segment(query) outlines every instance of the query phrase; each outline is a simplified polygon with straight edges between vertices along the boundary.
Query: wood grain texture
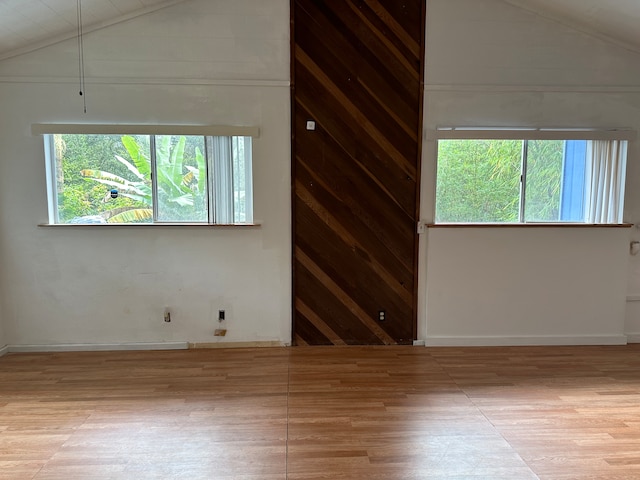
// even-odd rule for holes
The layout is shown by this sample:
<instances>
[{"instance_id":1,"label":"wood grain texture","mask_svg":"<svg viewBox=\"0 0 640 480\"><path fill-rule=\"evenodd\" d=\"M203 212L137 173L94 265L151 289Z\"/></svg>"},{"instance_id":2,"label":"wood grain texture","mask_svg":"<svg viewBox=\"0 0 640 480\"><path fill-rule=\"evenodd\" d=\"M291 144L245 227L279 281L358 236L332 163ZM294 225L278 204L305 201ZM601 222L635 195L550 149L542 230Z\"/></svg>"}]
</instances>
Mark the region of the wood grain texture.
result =
<instances>
[{"instance_id":1,"label":"wood grain texture","mask_svg":"<svg viewBox=\"0 0 640 480\"><path fill-rule=\"evenodd\" d=\"M430 348L401 346L256 348L150 352L121 352L13 354L0 358L0 479L22 480L105 479L284 479L405 480L483 479L600 480L640 478L640 345L603 347Z\"/></svg>"},{"instance_id":2,"label":"wood grain texture","mask_svg":"<svg viewBox=\"0 0 640 480\"><path fill-rule=\"evenodd\" d=\"M0 479L6 479L214 479L282 479L285 466L287 363L288 352L282 349L228 350L195 350L183 352L122 353L26 354L7 355L0 360Z\"/></svg>"},{"instance_id":3,"label":"wood grain texture","mask_svg":"<svg viewBox=\"0 0 640 480\"><path fill-rule=\"evenodd\" d=\"M294 342L300 345L410 344L415 337L417 257L416 223L418 199L419 160L421 147L424 1L354 0L335 2L320 0L293 0L292 84L293 142ZM385 310L387 320L378 323L379 310ZM306 130L307 120L315 121L315 130Z\"/></svg>"}]
</instances>

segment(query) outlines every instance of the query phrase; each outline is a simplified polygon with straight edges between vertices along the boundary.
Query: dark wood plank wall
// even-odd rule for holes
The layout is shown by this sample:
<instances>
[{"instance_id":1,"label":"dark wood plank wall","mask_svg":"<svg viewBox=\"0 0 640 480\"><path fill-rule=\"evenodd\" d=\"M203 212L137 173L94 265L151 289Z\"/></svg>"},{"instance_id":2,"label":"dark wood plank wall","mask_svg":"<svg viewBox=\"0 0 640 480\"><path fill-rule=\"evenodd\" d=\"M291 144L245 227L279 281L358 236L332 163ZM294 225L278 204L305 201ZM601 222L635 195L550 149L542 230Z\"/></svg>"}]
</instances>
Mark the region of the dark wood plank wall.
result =
<instances>
[{"instance_id":1,"label":"dark wood plank wall","mask_svg":"<svg viewBox=\"0 0 640 480\"><path fill-rule=\"evenodd\" d=\"M293 244L294 266L294 344L410 344L416 335L417 236L416 227L419 185L419 160L421 147L423 62L424 54L424 0L292 0ZM315 130L308 130L307 121L315 121ZM380 310L385 312L385 321L378 320Z\"/></svg>"}]
</instances>

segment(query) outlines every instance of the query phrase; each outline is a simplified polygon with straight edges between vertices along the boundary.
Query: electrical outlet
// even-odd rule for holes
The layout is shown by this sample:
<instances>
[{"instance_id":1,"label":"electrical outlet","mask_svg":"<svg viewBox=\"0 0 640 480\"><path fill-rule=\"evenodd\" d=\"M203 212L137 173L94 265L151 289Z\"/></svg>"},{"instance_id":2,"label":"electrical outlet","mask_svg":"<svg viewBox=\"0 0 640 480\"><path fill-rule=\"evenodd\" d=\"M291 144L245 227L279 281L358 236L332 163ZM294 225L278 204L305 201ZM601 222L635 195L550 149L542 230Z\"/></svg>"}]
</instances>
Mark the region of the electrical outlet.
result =
<instances>
[{"instance_id":1,"label":"electrical outlet","mask_svg":"<svg viewBox=\"0 0 640 480\"><path fill-rule=\"evenodd\" d=\"M386 321L386 311L384 310L379 310L378 315L378 321Z\"/></svg>"},{"instance_id":2,"label":"electrical outlet","mask_svg":"<svg viewBox=\"0 0 640 480\"><path fill-rule=\"evenodd\" d=\"M164 322L169 323L171 322L171 313L169 307L166 307L164 311Z\"/></svg>"}]
</instances>

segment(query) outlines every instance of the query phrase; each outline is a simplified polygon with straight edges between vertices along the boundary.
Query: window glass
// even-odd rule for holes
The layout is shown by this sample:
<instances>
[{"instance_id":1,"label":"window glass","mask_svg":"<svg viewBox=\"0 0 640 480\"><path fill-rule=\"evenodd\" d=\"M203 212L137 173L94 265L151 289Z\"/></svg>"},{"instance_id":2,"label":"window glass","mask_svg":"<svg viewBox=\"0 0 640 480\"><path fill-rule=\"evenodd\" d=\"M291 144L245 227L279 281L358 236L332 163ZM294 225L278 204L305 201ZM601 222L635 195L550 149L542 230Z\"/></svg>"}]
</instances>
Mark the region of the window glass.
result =
<instances>
[{"instance_id":1,"label":"window glass","mask_svg":"<svg viewBox=\"0 0 640 480\"><path fill-rule=\"evenodd\" d=\"M447 139L438 141L436 196L436 222L451 223L573 222L594 223L622 223L627 144L625 140L526 140Z\"/></svg>"},{"instance_id":2,"label":"window glass","mask_svg":"<svg viewBox=\"0 0 640 480\"><path fill-rule=\"evenodd\" d=\"M560 222L561 192L563 169L564 148L565 142L562 140L530 140L526 142L527 147L526 168L526 190L524 216L526 222Z\"/></svg>"},{"instance_id":3,"label":"window glass","mask_svg":"<svg viewBox=\"0 0 640 480\"><path fill-rule=\"evenodd\" d=\"M205 139L201 136L175 136L164 135L155 137L156 166L157 180L157 221L172 222L208 222L207 187L207 170L205 158Z\"/></svg>"},{"instance_id":4,"label":"window glass","mask_svg":"<svg viewBox=\"0 0 640 480\"><path fill-rule=\"evenodd\" d=\"M565 142L563 165L563 174L561 192L560 221L577 222L583 222L585 219L587 161L586 155L588 142L585 140L571 140Z\"/></svg>"},{"instance_id":5,"label":"window glass","mask_svg":"<svg viewBox=\"0 0 640 480\"><path fill-rule=\"evenodd\" d=\"M251 192L251 164L250 160L251 142L251 137L233 137L233 167L234 213L234 223L245 223L247 219L252 217L251 212L252 197Z\"/></svg>"},{"instance_id":6,"label":"window glass","mask_svg":"<svg viewBox=\"0 0 640 480\"><path fill-rule=\"evenodd\" d=\"M137 137L116 135L79 135L65 134L52 136L54 150L58 222L63 223L117 223L148 222L152 221L152 198L149 142L146 136Z\"/></svg>"},{"instance_id":7,"label":"window glass","mask_svg":"<svg viewBox=\"0 0 640 480\"><path fill-rule=\"evenodd\" d=\"M522 141L514 140L439 140L436 193L436 222L517 222L519 217L520 176L522 149Z\"/></svg>"},{"instance_id":8,"label":"window glass","mask_svg":"<svg viewBox=\"0 0 640 480\"><path fill-rule=\"evenodd\" d=\"M45 134L48 163L50 223L146 223L159 222L182 223L252 223L251 137L162 135Z\"/></svg>"}]
</instances>

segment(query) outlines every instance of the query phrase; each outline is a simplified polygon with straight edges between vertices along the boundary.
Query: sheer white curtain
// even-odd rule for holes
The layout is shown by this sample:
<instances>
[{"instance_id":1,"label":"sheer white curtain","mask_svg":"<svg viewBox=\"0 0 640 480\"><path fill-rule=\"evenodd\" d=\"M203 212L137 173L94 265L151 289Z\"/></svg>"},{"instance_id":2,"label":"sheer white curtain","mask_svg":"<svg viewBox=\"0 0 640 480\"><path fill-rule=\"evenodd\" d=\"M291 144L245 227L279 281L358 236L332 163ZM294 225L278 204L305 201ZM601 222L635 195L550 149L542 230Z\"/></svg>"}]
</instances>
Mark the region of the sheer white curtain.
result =
<instances>
[{"instance_id":1,"label":"sheer white curtain","mask_svg":"<svg viewBox=\"0 0 640 480\"><path fill-rule=\"evenodd\" d=\"M586 176L587 192L585 206L585 223L622 223L622 209L625 186L624 182L626 166L627 146L627 140L592 140L587 143Z\"/></svg>"}]
</instances>

